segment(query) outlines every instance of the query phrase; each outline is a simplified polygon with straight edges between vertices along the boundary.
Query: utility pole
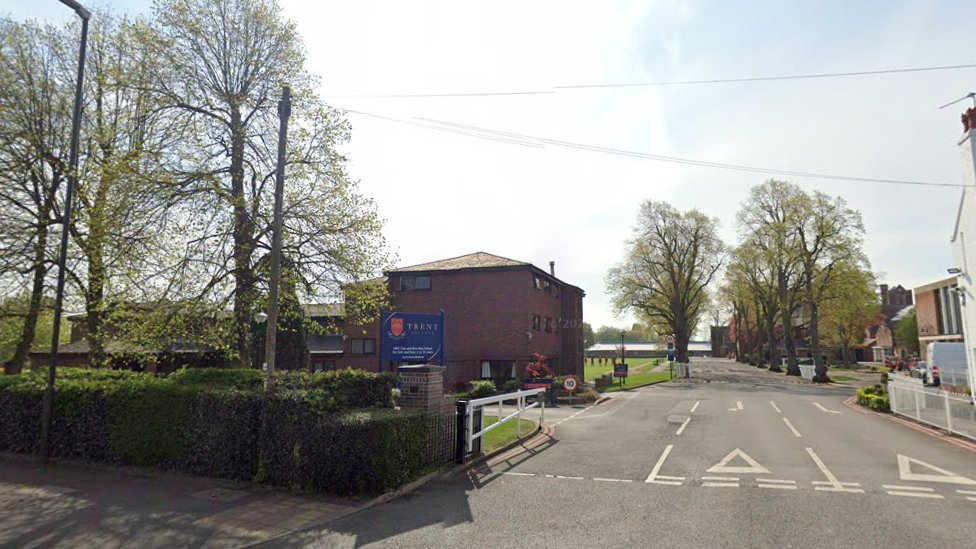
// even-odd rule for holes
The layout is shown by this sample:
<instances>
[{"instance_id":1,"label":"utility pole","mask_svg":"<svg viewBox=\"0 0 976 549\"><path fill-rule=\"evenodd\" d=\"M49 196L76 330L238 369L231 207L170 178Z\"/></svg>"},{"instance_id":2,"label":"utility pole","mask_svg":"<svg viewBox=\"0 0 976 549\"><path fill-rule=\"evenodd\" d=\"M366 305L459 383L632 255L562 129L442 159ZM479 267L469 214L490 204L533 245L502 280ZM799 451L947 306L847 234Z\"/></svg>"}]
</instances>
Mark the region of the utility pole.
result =
<instances>
[{"instance_id":1,"label":"utility pole","mask_svg":"<svg viewBox=\"0 0 976 549\"><path fill-rule=\"evenodd\" d=\"M266 340L266 361L268 365L267 387L270 391L275 389L274 373L275 369L276 339L276 330L278 314L278 298L282 229L282 212L285 154L286 149L288 120L290 116L290 89L288 85L283 85L282 97L278 104L278 111L280 122L274 206L272 249L272 259L270 280L268 322Z\"/></svg>"},{"instance_id":2,"label":"utility pole","mask_svg":"<svg viewBox=\"0 0 976 549\"><path fill-rule=\"evenodd\" d=\"M50 433L58 356L61 320L63 309L63 301L73 190L77 177L79 138L82 111L83 89L86 49L90 12L75 0L61 0L62 3L74 10L82 20L81 37L70 147L69 165L64 207L61 218L62 234L58 264L58 272L52 342L50 355L46 389L43 397L42 406L41 436L39 446L40 456L45 463L50 458Z\"/></svg>"}]
</instances>

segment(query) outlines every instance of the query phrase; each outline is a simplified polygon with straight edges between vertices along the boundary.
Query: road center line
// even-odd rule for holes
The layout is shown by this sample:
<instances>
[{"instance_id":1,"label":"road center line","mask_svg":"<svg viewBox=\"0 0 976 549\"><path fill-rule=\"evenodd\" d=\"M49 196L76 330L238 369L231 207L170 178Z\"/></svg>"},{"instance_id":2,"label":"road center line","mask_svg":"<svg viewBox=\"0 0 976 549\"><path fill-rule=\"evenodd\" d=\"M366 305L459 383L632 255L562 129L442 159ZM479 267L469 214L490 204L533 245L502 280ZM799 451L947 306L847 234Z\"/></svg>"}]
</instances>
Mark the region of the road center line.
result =
<instances>
[{"instance_id":1,"label":"road center line","mask_svg":"<svg viewBox=\"0 0 976 549\"><path fill-rule=\"evenodd\" d=\"M740 481L738 477L732 477L710 476L702 476L700 480L711 481L719 481L736 482Z\"/></svg>"},{"instance_id":2,"label":"road center line","mask_svg":"<svg viewBox=\"0 0 976 549\"><path fill-rule=\"evenodd\" d=\"M771 483L792 484L796 484L796 480L773 479L769 479L759 478L756 482L765 483Z\"/></svg>"},{"instance_id":3,"label":"road center line","mask_svg":"<svg viewBox=\"0 0 976 549\"><path fill-rule=\"evenodd\" d=\"M789 428L797 438L803 437L800 433L791 423L786 417L781 418Z\"/></svg>"},{"instance_id":4,"label":"road center line","mask_svg":"<svg viewBox=\"0 0 976 549\"><path fill-rule=\"evenodd\" d=\"M738 482L706 482L701 484L704 487L739 487Z\"/></svg>"},{"instance_id":5,"label":"road center line","mask_svg":"<svg viewBox=\"0 0 976 549\"><path fill-rule=\"evenodd\" d=\"M530 473L512 472L502 472L501 474L505 475L520 476L524 476L531 477L536 475Z\"/></svg>"},{"instance_id":6,"label":"road center line","mask_svg":"<svg viewBox=\"0 0 976 549\"><path fill-rule=\"evenodd\" d=\"M934 489L929 487L908 486L894 485L881 485L886 490L892 490L928 492L934 492Z\"/></svg>"},{"instance_id":7,"label":"road center line","mask_svg":"<svg viewBox=\"0 0 976 549\"><path fill-rule=\"evenodd\" d=\"M943 495L931 493L907 492L889 491L888 494L890 495L908 497L915 497L933 499L945 499Z\"/></svg>"},{"instance_id":8,"label":"road center line","mask_svg":"<svg viewBox=\"0 0 976 549\"><path fill-rule=\"evenodd\" d=\"M764 488L779 489L783 489L798 490L797 486L793 485L775 484L765 484L759 483L757 487Z\"/></svg>"},{"instance_id":9,"label":"road center line","mask_svg":"<svg viewBox=\"0 0 976 549\"><path fill-rule=\"evenodd\" d=\"M957 489L957 493L969 495L976 495L976 491L967 490Z\"/></svg>"},{"instance_id":10,"label":"road center line","mask_svg":"<svg viewBox=\"0 0 976 549\"><path fill-rule=\"evenodd\" d=\"M702 401L696 401L696 402L693 406L690 411L690 413L694 413L697 409L701 402Z\"/></svg>"},{"instance_id":11,"label":"road center line","mask_svg":"<svg viewBox=\"0 0 976 549\"><path fill-rule=\"evenodd\" d=\"M681 435L684 430L690 421L692 417L688 417L682 424L676 433L676 435Z\"/></svg>"},{"instance_id":12,"label":"road center line","mask_svg":"<svg viewBox=\"0 0 976 549\"><path fill-rule=\"evenodd\" d=\"M782 413L774 401L770 401L770 403L775 410L779 413Z\"/></svg>"},{"instance_id":13,"label":"road center line","mask_svg":"<svg viewBox=\"0 0 976 549\"><path fill-rule=\"evenodd\" d=\"M673 447L673 445L668 445L665 449L661 456L653 468L652 471L645 481L647 483L653 482L656 478Z\"/></svg>"}]
</instances>

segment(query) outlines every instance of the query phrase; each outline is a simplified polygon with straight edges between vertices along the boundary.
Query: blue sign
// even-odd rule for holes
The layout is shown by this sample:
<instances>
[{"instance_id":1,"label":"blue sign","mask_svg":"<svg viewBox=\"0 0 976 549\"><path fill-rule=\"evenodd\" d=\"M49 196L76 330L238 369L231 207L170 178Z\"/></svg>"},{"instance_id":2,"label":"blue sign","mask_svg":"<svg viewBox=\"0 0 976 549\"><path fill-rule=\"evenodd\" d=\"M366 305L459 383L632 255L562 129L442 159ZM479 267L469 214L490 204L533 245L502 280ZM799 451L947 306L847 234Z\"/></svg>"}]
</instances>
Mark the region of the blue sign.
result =
<instances>
[{"instance_id":1,"label":"blue sign","mask_svg":"<svg viewBox=\"0 0 976 549\"><path fill-rule=\"evenodd\" d=\"M427 363L437 359L443 366L444 362L444 314L423 314L388 312L384 310L381 314L380 339L380 354L381 362L420 362Z\"/></svg>"},{"instance_id":2,"label":"blue sign","mask_svg":"<svg viewBox=\"0 0 976 549\"><path fill-rule=\"evenodd\" d=\"M669 352L667 355L667 360L670 362L674 362L675 360L675 355L673 352Z\"/></svg>"}]
</instances>

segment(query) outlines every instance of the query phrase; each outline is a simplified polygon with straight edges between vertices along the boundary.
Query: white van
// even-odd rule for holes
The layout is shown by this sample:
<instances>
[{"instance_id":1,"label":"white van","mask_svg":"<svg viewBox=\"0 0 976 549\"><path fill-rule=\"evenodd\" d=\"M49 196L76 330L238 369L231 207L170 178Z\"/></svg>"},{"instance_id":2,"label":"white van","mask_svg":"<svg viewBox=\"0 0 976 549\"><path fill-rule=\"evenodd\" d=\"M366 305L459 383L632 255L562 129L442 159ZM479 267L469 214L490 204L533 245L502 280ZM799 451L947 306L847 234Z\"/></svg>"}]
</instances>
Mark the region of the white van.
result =
<instances>
[{"instance_id":1,"label":"white van","mask_svg":"<svg viewBox=\"0 0 976 549\"><path fill-rule=\"evenodd\" d=\"M927 345L927 370L926 383L931 384L937 383L933 377L933 367L937 368L939 378L949 383L954 379L967 380L968 370L966 356L965 343L933 342Z\"/></svg>"}]
</instances>

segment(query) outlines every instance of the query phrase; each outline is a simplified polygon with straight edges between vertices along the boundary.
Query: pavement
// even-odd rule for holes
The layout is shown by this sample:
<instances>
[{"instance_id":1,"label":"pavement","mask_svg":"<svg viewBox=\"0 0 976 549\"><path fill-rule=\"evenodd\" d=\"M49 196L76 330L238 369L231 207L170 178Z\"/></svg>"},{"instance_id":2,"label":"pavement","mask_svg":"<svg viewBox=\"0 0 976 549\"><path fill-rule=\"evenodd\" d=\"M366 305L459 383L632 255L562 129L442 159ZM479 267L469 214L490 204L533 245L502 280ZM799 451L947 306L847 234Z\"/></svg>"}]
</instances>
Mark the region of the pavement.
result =
<instances>
[{"instance_id":1,"label":"pavement","mask_svg":"<svg viewBox=\"0 0 976 549\"><path fill-rule=\"evenodd\" d=\"M602 405L546 410L546 433L529 448L516 449L465 472L438 480L386 503L343 516L342 510L299 525L302 506L283 494L251 494L229 503L187 494L220 488L201 479L113 478L111 472L94 472L82 482L74 472L45 471L32 464L0 464L0 547L229 547L300 548L579 547L731 548L970 547L976 534L976 452L906 424L847 406L854 388L816 385L723 360L693 360L693 382L667 383L619 393ZM284 498L285 502L268 515L274 498Z\"/></svg>"}]
</instances>

